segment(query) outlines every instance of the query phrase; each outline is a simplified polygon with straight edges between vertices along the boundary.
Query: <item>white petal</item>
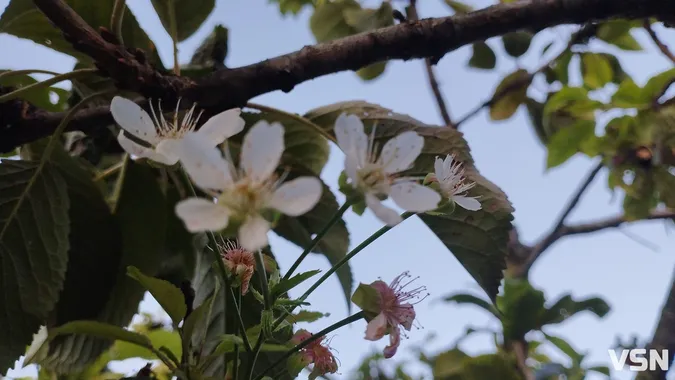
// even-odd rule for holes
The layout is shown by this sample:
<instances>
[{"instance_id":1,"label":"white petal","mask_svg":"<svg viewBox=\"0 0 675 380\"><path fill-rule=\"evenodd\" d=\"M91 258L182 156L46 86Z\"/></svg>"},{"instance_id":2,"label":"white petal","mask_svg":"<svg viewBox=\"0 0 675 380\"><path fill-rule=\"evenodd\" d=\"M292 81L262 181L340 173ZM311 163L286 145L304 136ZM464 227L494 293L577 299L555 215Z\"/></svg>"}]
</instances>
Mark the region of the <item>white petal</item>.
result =
<instances>
[{"instance_id":1,"label":"white petal","mask_svg":"<svg viewBox=\"0 0 675 380\"><path fill-rule=\"evenodd\" d=\"M380 161L383 163L385 172L390 173L397 173L409 169L420 154L424 144L424 138L412 131L407 131L389 140L384 146L380 155Z\"/></svg>"},{"instance_id":2,"label":"white petal","mask_svg":"<svg viewBox=\"0 0 675 380\"><path fill-rule=\"evenodd\" d=\"M402 220L401 216L394 210L382 204L381 201L371 194L366 194L365 199L367 207L384 223L389 226L394 226L401 222Z\"/></svg>"},{"instance_id":3,"label":"white petal","mask_svg":"<svg viewBox=\"0 0 675 380\"><path fill-rule=\"evenodd\" d=\"M226 227L229 221L229 210L207 199L201 198L189 198L176 204L175 211L177 215L184 223L188 232L217 231Z\"/></svg>"},{"instance_id":4,"label":"white petal","mask_svg":"<svg viewBox=\"0 0 675 380\"><path fill-rule=\"evenodd\" d=\"M479 201L476 199L472 197L460 196L453 196L452 199L453 200L460 206L467 210L472 211L477 211L481 209L481 205Z\"/></svg>"},{"instance_id":5,"label":"white petal","mask_svg":"<svg viewBox=\"0 0 675 380\"><path fill-rule=\"evenodd\" d=\"M151 116L134 102L123 97L115 96L111 102L110 109L112 115L117 124L126 131L141 139L154 145L158 142L157 132Z\"/></svg>"},{"instance_id":6,"label":"white petal","mask_svg":"<svg viewBox=\"0 0 675 380\"><path fill-rule=\"evenodd\" d=\"M321 196L323 188L320 180L314 177L300 177L287 182L280 186L274 193L270 202L269 206L289 216L299 216L311 210L317 203Z\"/></svg>"},{"instance_id":7,"label":"white petal","mask_svg":"<svg viewBox=\"0 0 675 380\"><path fill-rule=\"evenodd\" d=\"M254 251L265 247L268 243L268 239L267 234L270 229L270 224L262 216L258 215L253 217L248 218L240 228L239 227L238 238L239 242L242 248L250 251Z\"/></svg>"},{"instance_id":8,"label":"white petal","mask_svg":"<svg viewBox=\"0 0 675 380\"><path fill-rule=\"evenodd\" d=\"M159 159L165 162L159 161L168 165L172 165L176 164L179 160L180 148L180 140L172 139L164 139L158 143L155 149L156 155L164 157Z\"/></svg>"},{"instance_id":9,"label":"white petal","mask_svg":"<svg viewBox=\"0 0 675 380\"><path fill-rule=\"evenodd\" d=\"M178 155L183 166L187 173L197 186L203 189L216 189L221 190L229 188L233 183L232 174L230 168L230 164L223 158L220 150L216 147L212 147L206 138L196 133L188 133L174 146L172 146L174 153Z\"/></svg>"},{"instance_id":10,"label":"white petal","mask_svg":"<svg viewBox=\"0 0 675 380\"><path fill-rule=\"evenodd\" d=\"M241 155L240 165L244 170L248 177L259 183L269 178L277 167L284 149L284 128L280 123L276 122L270 124L265 121L259 121L250 129L244 138Z\"/></svg>"},{"instance_id":11,"label":"white petal","mask_svg":"<svg viewBox=\"0 0 675 380\"><path fill-rule=\"evenodd\" d=\"M344 169L346 174L348 178L352 180L353 183L356 183L358 179L357 173L358 169L358 164L357 160L355 156L347 155L345 157Z\"/></svg>"},{"instance_id":12,"label":"white petal","mask_svg":"<svg viewBox=\"0 0 675 380\"><path fill-rule=\"evenodd\" d=\"M395 184L391 187L389 195L396 204L407 211L418 212L423 212L436 209L441 199L441 197L439 193L428 187L423 186L417 183L411 181L409 182L400 182Z\"/></svg>"},{"instance_id":13,"label":"white petal","mask_svg":"<svg viewBox=\"0 0 675 380\"><path fill-rule=\"evenodd\" d=\"M242 131L244 127L245 123L244 119L240 117L241 110L237 108L228 110L211 117L205 124L201 126L197 133L201 134L207 137L214 146L221 144L228 138Z\"/></svg>"},{"instance_id":14,"label":"white petal","mask_svg":"<svg viewBox=\"0 0 675 380\"><path fill-rule=\"evenodd\" d=\"M368 138L364 131L364 127L362 121L355 115L343 113L336 119L334 130L338 145L345 154L357 158L357 164L364 164L368 147Z\"/></svg>"},{"instance_id":15,"label":"white petal","mask_svg":"<svg viewBox=\"0 0 675 380\"><path fill-rule=\"evenodd\" d=\"M147 148L137 143L125 136L123 131L121 131L117 138L119 143L126 152L139 158L146 158L165 165L175 165L178 161L178 157L174 155L159 152L151 148Z\"/></svg>"},{"instance_id":16,"label":"white petal","mask_svg":"<svg viewBox=\"0 0 675 380\"><path fill-rule=\"evenodd\" d=\"M434 166L434 171L437 178L440 182L444 177L444 161L440 157L436 157L435 159Z\"/></svg>"}]
</instances>

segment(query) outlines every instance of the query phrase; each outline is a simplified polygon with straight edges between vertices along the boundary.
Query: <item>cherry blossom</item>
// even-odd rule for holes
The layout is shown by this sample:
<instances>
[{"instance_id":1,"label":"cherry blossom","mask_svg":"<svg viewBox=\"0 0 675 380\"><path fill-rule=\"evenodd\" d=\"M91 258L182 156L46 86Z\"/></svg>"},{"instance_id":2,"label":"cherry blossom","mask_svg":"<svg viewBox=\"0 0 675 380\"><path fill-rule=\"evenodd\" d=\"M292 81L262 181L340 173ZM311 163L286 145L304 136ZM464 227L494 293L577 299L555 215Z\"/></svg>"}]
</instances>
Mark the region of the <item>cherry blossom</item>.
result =
<instances>
[{"instance_id":1,"label":"cherry blossom","mask_svg":"<svg viewBox=\"0 0 675 380\"><path fill-rule=\"evenodd\" d=\"M313 369L309 376L309 380L315 379L320 376L330 373L336 373L338 369L337 361L327 345L323 344L326 338L327 337L322 337L313 341L299 351L303 361L306 365L313 364ZM314 335L306 330L302 329L297 331L291 340L293 344L298 344L312 337Z\"/></svg>"},{"instance_id":2,"label":"cherry blossom","mask_svg":"<svg viewBox=\"0 0 675 380\"><path fill-rule=\"evenodd\" d=\"M409 177L399 177L397 174L410 168L420 154L425 140L415 132L411 131L404 132L386 142L379 156L375 155L377 148L374 141L374 127L370 139L365 135L363 123L357 116L343 113L337 119L335 125L335 132L338 144L345 154L345 171L353 187L364 195L366 204L381 221L390 226L400 223L402 219L398 212L382 204L381 200L390 196L396 205L407 211L418 212L430 211L436 208L441 199L440 195L434 190L419 184L415 178Z\"/></svg>"},{"instance_id":3,"label":"cherry blossom","mask_svg":"<svg viewBox=\"0 0 675 380\"><path fill-rule=\"evenodd\" d=\"M167 121L164 117L160 102L157 114L149 101L152 117L133 101L116 95L111 102L110 110L115 121L122 128L117 138L119 143L126 152L137 157L143 157L165 165L175 165L179 159L176 153L176 145L187 133L196 133L204 137L210 146L214 147L220 144L226 139L242 131L245 123L240 116L241 109L230 109L212 117L195 132L194 131L202 112L195 116L195 104L188 110L182 120L178 119L178 113L180 101L177 103L173 118ZM125 132L149 145L145 146L128 137Z\"/></svg>"},{"instance_id":4,"label":"cherry blossom","mask_svg":"<svg viewBox=\"0 0 675 380\"><path fill-rule=\"evenodd\" d=\"M441 159L440 157L436 157L434 168L435 172L429 178L431 182L438 182L441 193L444 197L453 201L460 206L469 211L476 211L481 209L481 205L477 198L479 197L470 197L466 195L466 192L475 186L475 182L466 182L465 171L462 166L462 162L456 161L454 155L447 155L445 159Z\"/></svg>"}]
</instances>

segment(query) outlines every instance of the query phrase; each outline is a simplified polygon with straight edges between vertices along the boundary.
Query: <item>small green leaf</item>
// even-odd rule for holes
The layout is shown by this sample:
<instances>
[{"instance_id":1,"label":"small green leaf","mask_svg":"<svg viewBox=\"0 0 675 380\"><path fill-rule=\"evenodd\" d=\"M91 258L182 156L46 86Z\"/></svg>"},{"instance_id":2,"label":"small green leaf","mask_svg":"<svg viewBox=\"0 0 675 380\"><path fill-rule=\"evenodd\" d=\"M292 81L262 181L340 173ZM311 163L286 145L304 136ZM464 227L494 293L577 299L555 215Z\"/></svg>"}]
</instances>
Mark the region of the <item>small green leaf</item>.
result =
<instances>
[{"instance_id":1,"label":"small green leaf","mask_svg":"<svg viewBox=\"0 0 675 380\"><path fill-rule=\"evenodd\" d=\"M153 347L165 347L177 357L181 357L182 350L180 337L178 332L165 330L160 328L151 330L146 332L137 332L148 337ZM156 354L149 349L124 341L118 340L109 351L116 360L123 360L133 358L139 358L147 360L159 360Z\"/></svg>"},{"instance_id":2,"label":"small green leaf","mask_svg":"<svg viewBox=\"0 0 675 380\"><path fill-rule=\"evenodd\" d=\"M547 169L559 166L581 150L581 145L591 139L595 138L595 124L593 121L579 120L575 124L560 130L553 135L547 145Z\"/></svg>"},{"instance_id":3,"label":"small green leaf","mask_svg":"<svg viewBox=\"0 0 675 380\"><path fill-rule=\"evenodd\" d=\"M472 304L481 308L489 312L498 318L500 318L499 311L495 308L493 304L478 297L474 296L470 294L462 293L458 293L446 297L443 299L447 302L454 302L460 304Z\"/></svg>"},{"instance_id":4,"label":"small green leaf","mask_svg":"<svg viewBox=\"0 0 675 380\"><path fill-rule=\"evenodd\" d=\"M211 355L217 356L222 355L229 352L233 352L236 344L243 347L244 342L242 338L236 335L230 334L225 334L220 337L220 342L215 350Z\"/></svg>"},{"instance_id":5,"label":"small green leaf","mask_svg":"<svg viewBox=\"0 0 675 380\"><path fill-rule=\"evenodd\" d=\"M227 28L220 24L215 26L213 30L202 42L192 55L190 62L190 66L205 68L210 72L215 69L222 69L225 67L224 62L227 56L228 52L229 32ZM184 71L182 66L181 73Z\"/></svg>"},{"instance_id":6,"label":"small green leaf","mask_svg":"<svg viewBox=\"0 0 675 380\"><path fill-rule=\"evenodd\" d=\"M445 2L455 13L456 14L463 14L471 12L475 9L471 6L462 2L453 0L445 0Z\"/></svg>"},{"instance_id":7,"label":"small green leaf","mask_svg":"<svg viewBox=\"0 0 675 380\"><path fill-rule=\"evenodd\" d=\"M632 27L631 23L625 20L611 20L600 25L596 33L596 37L623 50L632 51L641 51L642 47L631 34L630 31Z\"/></svg>"},{"instance_id":8,"label":"small green leaf","mask_svg":"<svg viewBox=\"0 0 675 380\"><path fill-rule=\"evenodd\" d=\"M366 81L370 81L377 78L382 74L383 74L386 68L386 62L380 62L364 67L356 71L357 75L362 79Z\"/></svg>"},{"instance_id":9,"label":"small green leaf","mask_svg":"<svg viewBox=\"0 0 675 380\"><path fill-rule=\"evenodd\" d=\"M361 308L363 311L377 315L380 311L381 296L378 291L372 285L360 283L351 298L352 302Z\"/></svg>"},{"instance_id":10,"label":"small green leaf","mask_svg":"<svg viewBox=\"0 0 675 380\"><path fill-rule=\"evenodd\" d=\"M578 361L582 356L567 342L564 339L547 334L543 333L547 340L549 341L574 361Z\"/></svg>"},{"instance_id":11,"label":"small green leaf","mask_svg":"<svg viewBox=\"0 0 675 380\"><path fill-rule=\"evenodd\" d=\"M516 111L521 104L525 102L527 95L527 88L531 82L532 78L527 71L520 69L506 76L497 87L493 96L498 99L490 105L489 113L492 120L496 121L509 119Z\"/></svg>"},{"instance_id":12,"label":"small green leaf","mask_svg":"<svg viewBox=\"0 0 675 380\"><path fill-rule=\"evenodd\" d=\"M59 335L74 334L78 334L94 336L100 338L112 340L117 340L135 344L149 349L153 349L151 341L145 336L114 325L93 321L76 321L70 322L50 331L48 335L52 338Z\"/></svg>"},{"instance_id":13,"label":"small green leaf","mask_svg":"<svg viewBox=\"0 0 675 380\"><path fill-rule=\"evenodd\" d=\"M533 36L530 32L519 32L506 33L502 38L503 45L507 54L515 58L519 57L526 53L530 47Z\"/></svg>"},{"instance_id":14,"label":"small green leaf","mask_svg":"<svg viewBox=\"0 0 675 380\"><path fill-rule=\"evenodd\" d=\"M604 105L600 102L589 98L588 92L585 88L577 87L564 87L548 99L544 108L544 113L545 117L557 111L564 111L574 116L588 120L593 120L595 111Z\"/></svg>"},{"instance_id":15,"label":"small green leaf","mask_svg":"<svg viewBox=\"0 0 675 380\"><path fill-rule=\"evenodd\" d=\"M442 353L433 358L433 373L434 379L454 379L461 372L463 361L471 357L459 349L453 349Z\"/></svg>"},{"instance_id":16,"label":"small green leaf","mask_svg":"<svg viewBox=\"0 0 675 380\"><path fill-rule=\"evenodd\" d=\"M169 316L176 327L178 326L185 316L187 309L185 298L180 289L168 282L163 280L147 276L142 273L136 267L130 266L127 272L129 276L139 282L155 299Z\"/></svg>"},{"instance_id":17,"label":"small green leaf","mask_svg":"<svg viewBox=\"0 0 675 380\"><path fill-rule=\"evenodd\" d=\"M658 100L667 90L675 80L675 69L669 69L650 78L645 85L642 92L642 98L647 99L651 102Z\"/></svg>"},{"instance_id":18,"label":"small green leaf","mask_svg":"<svg viewBox=\"0 0 675 380\"><path fill-rule=\"evenodd\" d=\"M275 286L271 290L271 294L272 299L276 299L278 297L282 294L294 288L303 282L317 274L321 272L321 270L313 270L298 274L294 276L287 280L282 280Z\"/></svg>"},{"instance_id":19,"label":"small green leaf","mask_svg":"<svg viewBox=\"0 0 675 380\"><path fill-rule=\"evenodd\" d=\"M202 302L185 320L182 328L183 328L184 339L200 342L204 341L208 327L208 323L204 323L209 320L213 308L214 300L218 294L219 286L219 282L215 281L215 288L211 296Z\"/></svg>"},{"instance_id":20,"label":"small green leaf","mask_svg":"<svg viewBox=\"0 0 675 380\"><path fill-rule=\"evenodd\" d=\"M330 316L330 313L315 312L303 310L295 314L289 315L286 320L290 323L309 322L315 322L321 318Z\"/></svg>"},{"instance_id":21,"label":"small green leaf","mask_svg":"<svg viewBox=\"0 0 675 380\"><path fill-rule=\"evenodd\" d=\"M649 105L650 99L643 97L642 89L629 77L623 80L616 91L612 96L611 103L614 106L624 108L641 108Z\"/></svg>"},{"instance_id":22,"label":"small green leaf","mask_svg":"<svg viewBox=\"0 0 675 380\"><path fill-rule=\"evenodd\" d=\"M66 91L56 87L41 87L28 92L24 92L18 97L40 108L53 112L65 111L66 103L68 95L64 95L59 91ZM14 75L7 77L0 77L0 85L7 87L14 87L16 90L39 82L29 75L24 74L22 75ZM51 102L50 95L57 95L59 100L55 103ZM10 71L8 70L0 70L0 74Z\"/></svg>"},{"instance_id":23,"label":"small green leaf","mask_svg":"<svg viewBox=\"0 0 675 380\"><path fill-rule=\"evenodd\" d=\"M504 339L509 340L517 340L522 339L529 331L536 330L539 317L544 310L544 305L545 301L543 292L532 287L527 280L520 279L506 278L504 284L504 290L503 294L497 298L497 306L503 315L502 320Z\"/></svg>"},{"instance_id":24,"label":"small green leaf","mask_svg":"<svg viewBox=\"0 0 675 380\"><path fill-rule=\"evenodd\" d=\"M591 89L596 89L601 88L612 81L613 75L612 68L608 60L604 57L598 54L588 53L581 54L582 66L582 74L585 85Z\"/></svg>"},{"instance_id":25,"label":"small green leaf","mask_svg":"<svg viewBox=\"0 0 675 380\"><path fill-rule=\"evenodd\" d=\"M543 114L544 104L541 103L533 99L528 97L525 101L526 106L528 111L528 115L533 128L541 143L545 145L547 144L549 137L544 126L543 119Z\"/></svg>"},{"instance_id":26,"label":"small green leaf","mask_svg":"<svg viewBox=\"0 0 675 380\"><path fill-rule=\"evenodd\" d=\"M353 0L346 0L338 2L325 2L315 7L314 12L310 18L310 28L317 42L324 42L351 35L356 33L356 29L347 23L345 16L345 11L352 10L352 11L361 10L359 3Z\"/></svg>"},{"instance_id":27,"label":"small green leaf","mask_svg":"<svg viewBox=\"0 0 675 380\"><path fill-rule=\"evenodd\" d=\"M567 294L562 297L557 301L542 314L539 324L542 326L548 324L554 324L563 322L568 318L580 312L588 311L596 315L601 318L605 316L610 311L610 307L605 301L600 298L594 297L577 301L573 299L571 295Z\"/></svg>"},{"instance_id":28,"label":"small green leaf","mask_svg":"<svg viewBox=\"0 0 675 380\"><path fill-rule=\"evenodd\" d=\"M169 35L172 36L172 24L175 23L177 42L182 42L195 33L213 11L215 7L215 0L151 0L152 4L164 28ZM171 19L175 16L175 20Z\"/></svg>"},{"instance_id":29,"label":"small green leaf","mask_svg":"<svg viewBox=\"0 0 675 380\"><path fill-rule=\"evenodd\" d=\"M472 55L468 63L470 67L481 69L490 70L495 68L497 59L494 52L486 42L482 41L479 41L472 44Z\"/></svg>"}]
</instances>

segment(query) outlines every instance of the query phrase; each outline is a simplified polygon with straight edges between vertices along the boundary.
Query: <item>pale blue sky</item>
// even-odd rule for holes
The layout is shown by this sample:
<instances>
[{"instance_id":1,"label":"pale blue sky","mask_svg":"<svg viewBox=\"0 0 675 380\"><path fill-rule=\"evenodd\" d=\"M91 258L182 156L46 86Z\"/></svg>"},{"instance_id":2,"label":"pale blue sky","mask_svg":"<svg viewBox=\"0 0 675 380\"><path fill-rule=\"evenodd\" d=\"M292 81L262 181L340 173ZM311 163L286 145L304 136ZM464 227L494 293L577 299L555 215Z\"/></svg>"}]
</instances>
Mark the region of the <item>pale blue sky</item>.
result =
<instances>
[{"instance_id":1,"label":"pale blue sky","mask_svg":"<svg viewBox=\"0 0 675 380\"><path fill-rule=\"evenodd\" d=\"M590 351L589 362L611 366L607 351L617 335L636 334L644 340L651 336L670 280L675 260L670 254L672 245L663 222L634 224L626 230L660 248L656 253L615 230L561 240L536 263L530 280L552 300L569 291L577 298L601 294L613 309L603 321L589 315L580 315L547 332L567 338L578 351ZM545 151L531 130L525 109L521 108L511 121L492 123L484 110L462 127L480 171L505 191L515 206L516 224L524 241L530 244L546 232L571 193L594 162L580 155L550 172L545 172ZM442 304L438 299L451 292L466 291L482 295L478 286L456 260L420 221L413 219L405 222L370 246L351 262L356 282L371 282L380 277L388 281L406 269L422 277L418 281L429 288L432 296L416 307L419 322L425 329L412 331L394 360L405 359L408 348L421 343L427 353L437 352L449 346L467 326L497 325L483 313L473 308ZM315 107L346 100L364 100L382 105L431 124L442 122L428 87L421 61L389 63L385 75L371 83L363 83L354 73L342 73L300 84L289 94L278 92L257 97L254 101L293 112L302 113ZM307 26L310 13L307 9L296 17L282 17L275 6L264 0L219 0L216 9L199 31L180 46L180 61L186 63L197 44L220 22L230 29L228 67L235 67L296 50L315 42ZM520 66L531 69L539 66L539 53L546 42L556 37L558 44L549 54L555 54L572 29L563 27L538 38L528 54L517 62L500 53L497 71L486 72L466 68L471 48L465 47L447 55L435 69L455 121L490 96L502 76ZM0 69L45 69L63 72L71 70L75 60L26 40L0 34L1 50L12 53L0 56ZM361 321L336 332L332 341L342 365L340 378L344 378L363 356L386 345L386 341L370 342L363 340L365 322ZM606 186L607 175L600 174L569 221L586 221L619 213L621 196L612 199ZM647 53L619 53L625 69L641 84L652 75L669 68L670 62L661 56L643 31L633 33L644 45ZM331 316L312 325L310 329L316 331L348 315L336 277L332 278L311 296L312 309L330 312ZM167 66L172 62L170 40L154 13L149 0L128 2L131 9L157 45ZM382 226L368 211L362 218L348 212L346 217L354 246ZM274 236L272 246L283 268L288 268L302 250ZM342 154L335 149L322 177L335 190L342 162ZM468 339L462 346L470 354L492 351L491 336L482 335ZM445 16L450 13L441 0L426 0L419 5L421 17ZM330 268L323 257L315 255L305 261L300 269ZM143 310L158 310L153 300L143 303ZM625 371L615 373L615 379L629 379L632 375ZM617 52L605 44L593 43L594 48ZM431 341L426 339L428 333L435 333L438 337ZM488 42L500 51L499 40ZM0 0L0 9L4 9L9 0ZM481 0L472 3L484 7L488 2ZM303 288L292 293L298 296Z\"/></svg>"}]
</instances>

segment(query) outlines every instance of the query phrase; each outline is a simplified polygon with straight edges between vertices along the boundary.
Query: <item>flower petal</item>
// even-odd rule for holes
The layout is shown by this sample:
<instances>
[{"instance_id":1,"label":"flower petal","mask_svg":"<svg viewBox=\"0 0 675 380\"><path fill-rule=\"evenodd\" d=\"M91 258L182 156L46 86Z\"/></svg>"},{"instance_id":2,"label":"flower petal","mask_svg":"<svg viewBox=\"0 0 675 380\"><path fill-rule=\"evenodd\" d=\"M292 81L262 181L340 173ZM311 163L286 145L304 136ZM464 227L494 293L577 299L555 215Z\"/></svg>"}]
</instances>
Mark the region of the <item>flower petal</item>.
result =
<instances>
[{"instance_id":1,"label":"flower petal","mask_svg":"<svg viewBox=\"0 0 675 380\"><path fill-rule=\"evenodd\" d=\"M249 217L239 229L238 236L241 247L250 251L255 251L264 247L268 244L268 239L267 234L270 229L270 223L258 214L257 216Z\"/></svg>"},{"instance_id":2,"label":"flower petal","mask_svg":"<svg viewBox=\"0 0 675 380\"><path fill-rule=\"evenodd\" d=\"M384 146L380 155L380 160L384 166L385 173L397 173L409 169L420 154L424 144L424 138L412 131L407 131L389 140Z\"/></svg>"},{"instance_id":3,"label":"flower petal","mask_svg":"<svg viewBox=\"0 0 675 380\"><path fill-rule=\"evenodd\" d=\"M357 165L364 164L368 147L368 138L364 131L364 127L362 122L356 115L343 113L336 119L334 130L338 145L345 154L345 155L355 157Z\"/></svg>"},{"instance_id":4,"label":"flower petal","mask_svg":"<svg viewBox=\"0 0 675 380\"><path fill-rule=\"evenodd\" d=\"M240 117L241 109L236 108L222 112L210 118L206 123L201 126L197 132L198 133L208 138L212 145L216 146L224 142L228 138L239 133L243 130L245 123L244 119Z\"/></svg>"},{"instance_id":5,"label":"flower petal","mask_svg":"<svg viewBox=\"0 0 675 380\"><path fill-rule=\"evenodd\" d=\"M413 322L416 318L416 314L414 310L413 305L409 304L401 304L396 310L396 317L398 321L407 331L411 330Z\"/></svg>"},{"instance_id":6,"label":"flower petal","mask_svg":"<svg viewBox=\"0 0 675 380\"><path fill-rule=\"evenodd\" d=\"M116 96L111 100L110 110L115 122L123 129L146 142L155 145L159 140L155 126L150 115L134 102L122 97Z\"/></svg>"},{"instance_id":7,"label":"flower petal","mask_svg":"<svg viewBox=\"0 0 675 380\"><path fill-rule=\"evenodd\" d=\"M166 165L173 165L178 162L178 158L173 155L167 155L150 148L145 147L135 142L126 136L123 131L120 131L117 138L119 143L126 152L139 158L145 158ZM163 141L159 142L161 146Z\"/></svg>"},{"instance_id":8,"label":"flower petal","mask_svg":"<svg viewBox=\"0 0 675 380\"><path fill-rule=\"evenodd\" d=\"M195 133L188 133L176 144L171 146L171 151L179 157L182 164L187 173L197 186L203 189L214 189L223 190L232 186L233 182L231 170L231 166L222 156L220 150L216 147L212 147L210 143L205 137Z\"/></svg>"},{"instance_id":9,"label":"flower petal","mask_svg":"<svg viewBox=\"0 0 675 380\"><path fill-rule=\"evenodd\" d=\"M402 221L401 216L394 210L388 207L383 205L381 201L371 194L366 194L365 199L367 207L383 222L388 226L392 226L396 225Z\"/></svg>"},{"instance_id":10,"label":"flower petal","mask_svg":"<svg viewBox=\"0 0 675 380\"><path fill-rule=\"evenodd\" d=\"M391 187L389 195L396 204L407 211L418 212L423 212L436 209L441 199L440 194L432 189L411 181L409 181L396 183Z\"/></svg>"},{"instance_id":11,"label":"flower petal","mask_svg":"<svg viewBox=\"0 0 675 380\"><path fill-rule=\"evenodd\" d=\"M287 182L280 186L273 194L269 206L289 216L299 216L311 210L317 203L321 196L323 188L321 182L318 178L306 176L297 178Z\"/></svg>"},{"instance_id":12,"label":"flower petal","mask_svg":"<svg viewBox=\"0 0 675 380\"><path fill-rule=\"evenodd\" d=\"M394 356L400 344L400 330L397 325L391 328L390 337L390 345L386 346L383 353L385 358L390 358Z\"/></svg>"},{"instance_id":13,"label":"flower petal","mask_svg":"<svg viewBox=\"0 0 675 380\"><path fill-rule=\"evenodd\" d=\"M176 204L175 209L176 214L184 223L188 232L217 231L223 229L228 225L229 219L229 210L224 207L204 198L189 198Z\"/></svg>"},{"instance_id":14,"label":"flower petal","mask_svg":"<svg viewBox=\"0 0 675 380\"><path fill-rule=\"evenodd\" d=\"M386 317L384 313L380 313L375 318L368 322L366 330L365 339L368 340L375 341L381 339L384 335L386 331L388 326Z\"/></svg>"},{"instance_id":15,"label":"flower petal","mask_svg":"<svg viewBox=\"0 0 675 380\"><path fill-rule=\"evenodd\" d=\"M467 210L472 211L477 211L481 209L481 205L479 201L475 198L474 197L458 196L453 196L452 199L454 201L460 206Z\"/></svg>"},{"instance_id":16,"label":"flower petal","mask_svg":"<svg viewBox=\"0 0 675 380\"><path fill-rule=\"evenodd\" d=\"M280 123L276 122L270 124L265 121L259 121L250 129L244 138L241 156L240 165L244 170L248 177L254 181L260 183L268 179L277 167L284 149L284 128Z\"/></svg>"},{"instance_id":17,"label":"flower petal","mask_svg":"<svg viewBox=\"0 0 675 380\"><path fill-rule=\"evenodd\" d=\"M358 180L357 171L358 173L358 161L356 157L351 155L345 155L344 169L345 173L350 180L351 180L353 184L356 184Z\"/></svg>"},{"instance_id":18,"label":"flower petal","mask_svg":"<svg viewBox=\"0 0 675 380\"><path fill-rule=\"evenodd\" d=\"M444 172L444 161L440 157L436 157L435 159L434 166L434 173L439 181L443 179L445 175Z\"/></svg>"}]
</instances>

